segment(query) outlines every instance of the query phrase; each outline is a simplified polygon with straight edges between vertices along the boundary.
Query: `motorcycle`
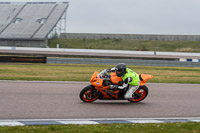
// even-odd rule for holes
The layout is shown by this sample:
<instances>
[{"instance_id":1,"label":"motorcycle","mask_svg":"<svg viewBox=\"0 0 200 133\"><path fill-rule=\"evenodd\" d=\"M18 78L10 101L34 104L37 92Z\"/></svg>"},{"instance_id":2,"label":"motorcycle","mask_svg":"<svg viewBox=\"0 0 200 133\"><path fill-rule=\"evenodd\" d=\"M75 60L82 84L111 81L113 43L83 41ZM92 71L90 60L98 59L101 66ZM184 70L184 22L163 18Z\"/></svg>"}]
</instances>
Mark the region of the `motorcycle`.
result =
<instances>
[{"instance_id":1,"label":"motorcycle","mask_svg":"<svg viewBox=\"0 0 200 133\"><path fill-rule=\"evenodd\" d=\"M105 76L102 76L101 73L97 72L94 72L90 80L90 82L91 84L87 86L82 89L79 95L81 100L84 102L92 102L98 99L103 100L127 100L131 102L139 102L143 100L147 97L148 93L148 87L145 85L148 80L154 77L152 76L154 75L142 74L138 74L140 79L140 84L138 89L132 94L132 98L128 99L124 99L124 95L126 92L128 87L125 89L112 89L111 90L110 85L122 85L123 83L123 82L122 78L117 76L115 72L113 72Z\"/></svg>"}]
</instances>

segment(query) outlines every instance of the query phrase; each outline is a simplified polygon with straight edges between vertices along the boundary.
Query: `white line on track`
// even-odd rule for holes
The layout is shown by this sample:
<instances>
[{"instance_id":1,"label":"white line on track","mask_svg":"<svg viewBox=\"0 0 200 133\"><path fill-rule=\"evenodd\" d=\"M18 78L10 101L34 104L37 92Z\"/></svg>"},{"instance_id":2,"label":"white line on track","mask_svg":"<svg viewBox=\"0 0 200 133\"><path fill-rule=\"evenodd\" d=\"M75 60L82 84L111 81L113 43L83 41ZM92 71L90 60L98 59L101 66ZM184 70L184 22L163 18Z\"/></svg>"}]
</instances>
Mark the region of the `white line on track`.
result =
<instances>
[{"instance_id":1,"label":"white line on track","mask_svg":"<svg viewBox=\"0 0 200 133\"><path fill-rule=\"evenodd\" d=\"M22 119L4 120L0 120L0 126L16 126L33 125L52 125L57 124L61 125L66 124L104 124L121 123L157 123L174 122L200 122L200 117L172 117L170 118L99 118L75 119Z\"/></svg>"}]
</instances>

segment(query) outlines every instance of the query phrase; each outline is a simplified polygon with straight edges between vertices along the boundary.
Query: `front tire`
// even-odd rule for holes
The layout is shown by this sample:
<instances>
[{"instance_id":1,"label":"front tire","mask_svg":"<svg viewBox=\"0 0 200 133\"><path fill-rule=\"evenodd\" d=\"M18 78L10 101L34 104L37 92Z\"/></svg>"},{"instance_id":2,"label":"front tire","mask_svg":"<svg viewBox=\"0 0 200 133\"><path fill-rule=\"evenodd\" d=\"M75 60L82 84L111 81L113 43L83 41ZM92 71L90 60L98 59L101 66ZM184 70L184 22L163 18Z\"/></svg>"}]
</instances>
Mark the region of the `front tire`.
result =
<instances>
[{"instance_id":1,"label":"front tire","mask_svg":"<svg viewBox=\"0 0 200 133\"><path fill-rule=\"evenodd\" d=\"M138 90L135 90L137 91L133 94L133 98L129 99L130 102L139 102L143 100L147 97L148 93L148 89L147 86L143 85L145 86L140 86Z\"/></svg>"},{"instance_id":2,"label":"front tire","mask_svg":"<svg viewBox=\"0 0 200 133\"><path fill-rule=\"evenodd\" d=\"M84 102L92 102L98 99L99 95L99 93L93 86L89 85L90 86L87 86L81 90L80 95L79 93L80 99Z\"/></svg>"}]
</instances>

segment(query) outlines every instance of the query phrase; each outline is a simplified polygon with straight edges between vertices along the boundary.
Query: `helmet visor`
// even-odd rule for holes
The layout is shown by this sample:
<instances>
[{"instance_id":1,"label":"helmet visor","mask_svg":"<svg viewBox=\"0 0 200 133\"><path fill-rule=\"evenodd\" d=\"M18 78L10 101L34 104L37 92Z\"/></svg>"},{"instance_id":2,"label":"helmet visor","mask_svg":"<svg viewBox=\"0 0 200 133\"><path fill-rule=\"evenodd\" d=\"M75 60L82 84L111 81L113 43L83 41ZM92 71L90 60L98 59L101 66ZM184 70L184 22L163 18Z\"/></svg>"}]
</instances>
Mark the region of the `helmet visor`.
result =
<instances>
[{"instance_id":1,"label":"helmet visor","mask_svg":"<svg viewBox=\"0 0 200 133\"><path fill-rule=\"evenodd\" d=\"M116 70L116 74L120 75L121 73L122 72L118 70L117 72Z\"/></svg>"},{"instance_id":2,"label":"helmet visor","mask_svg":"<svg viewBox=\"0 0 200 133\"><path fill-rule=\"evenodd\" d=\"M119 77L123 75L123 72L120 70L116 70L116 75Z\"/></svg>"}]
</instances>

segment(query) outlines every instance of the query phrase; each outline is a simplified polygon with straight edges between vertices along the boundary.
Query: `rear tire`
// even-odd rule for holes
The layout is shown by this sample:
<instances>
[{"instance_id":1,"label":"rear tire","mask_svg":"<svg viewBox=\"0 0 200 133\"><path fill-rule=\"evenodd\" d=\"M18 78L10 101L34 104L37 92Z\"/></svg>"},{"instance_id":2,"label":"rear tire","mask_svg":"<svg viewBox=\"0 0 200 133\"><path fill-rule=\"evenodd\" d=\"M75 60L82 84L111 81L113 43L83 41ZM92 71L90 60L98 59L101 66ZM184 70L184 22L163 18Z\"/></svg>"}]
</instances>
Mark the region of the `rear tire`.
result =
<instances>
[{"instance_id":1,"label":"rear tire","mask_svg":"<svg viewBox=\"0 0 200 133\"><path fill-rule=\"evenodd\" d=\"M148 89L147 86L143 85L145 86L140 86L138 90L135 90L137 91L133 94L133 98L132 98L127 101L134 102L139 102L143 100L147 97L148 93Z\"/></svg>"},{"instance_id":2,"label":"rear tire","mask_svg":"<svg viewBox=\"0 0 200 133\"><path fill-rule=\"evenodd\" d=\"M89 85L90 86L87 86L81 90L80 95L79 93L80 99L84 102L92 102L98 99L99 95L99 93L93 86Z\"/></svg>"}]
</instances>

